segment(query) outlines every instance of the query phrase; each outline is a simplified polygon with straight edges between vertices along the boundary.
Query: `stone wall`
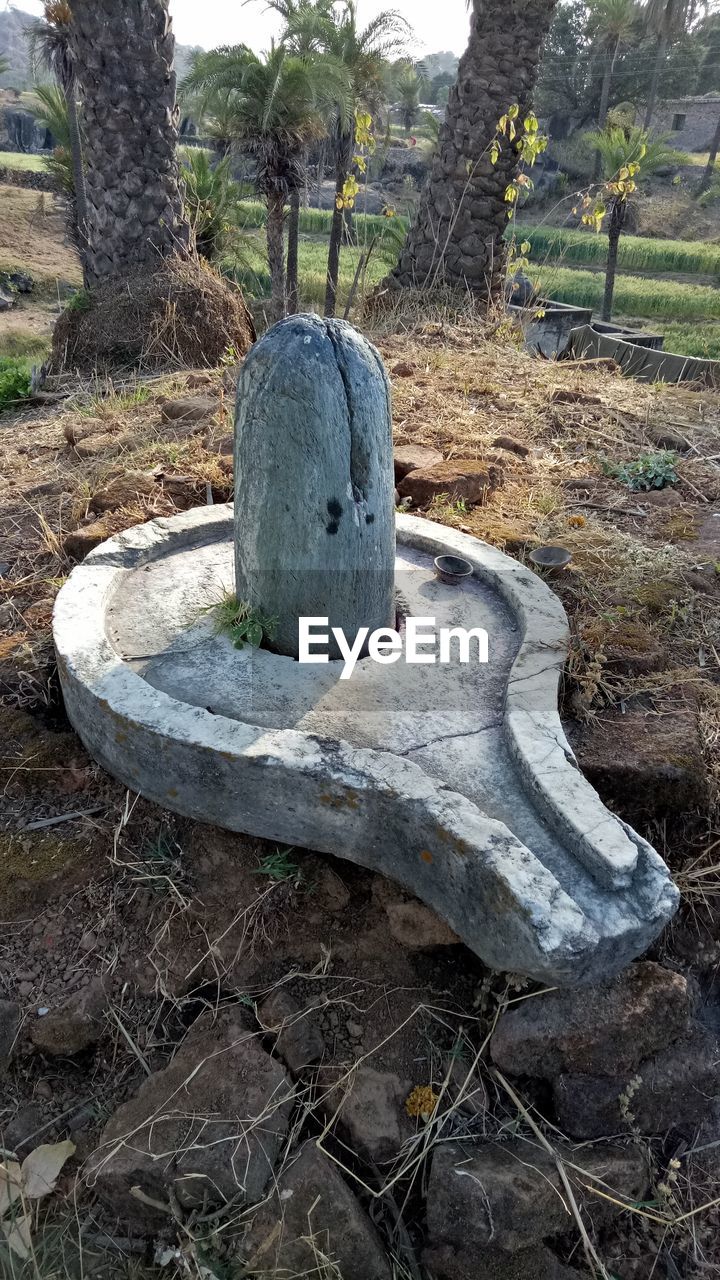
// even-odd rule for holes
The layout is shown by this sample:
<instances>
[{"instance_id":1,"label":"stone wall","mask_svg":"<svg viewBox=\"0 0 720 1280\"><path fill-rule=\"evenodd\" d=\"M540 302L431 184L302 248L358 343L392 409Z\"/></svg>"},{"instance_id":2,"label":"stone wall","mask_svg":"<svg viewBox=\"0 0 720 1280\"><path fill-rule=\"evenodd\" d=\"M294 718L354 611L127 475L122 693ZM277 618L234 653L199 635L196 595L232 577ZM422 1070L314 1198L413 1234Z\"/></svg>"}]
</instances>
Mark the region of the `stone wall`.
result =
<instances>
[{"instance_id":1,"label":"stone wall","mask_svg":"<svg viewBox=\"0 0 720 1280\"><path fill-rule=\"evenodd\" d=\"M667 101L658 108L652 118L652 129L660 133L669 135L668 142L672 147L686 151L708 151L720 117L720 95L711 94L704 97L690 97Z\"/></svg>"},{"instance_id":2,"label":"stone wall","mask_svg":"<svg viewBox=\"0 0 720 1280\"><path fill-rule=\"evenodd\" d=\"M49 173L20 169L15 169L5 166L0 166L0 182L14 186L45 192L54 192L56 188L54 179Z\"/></svg>"}]
</instances>

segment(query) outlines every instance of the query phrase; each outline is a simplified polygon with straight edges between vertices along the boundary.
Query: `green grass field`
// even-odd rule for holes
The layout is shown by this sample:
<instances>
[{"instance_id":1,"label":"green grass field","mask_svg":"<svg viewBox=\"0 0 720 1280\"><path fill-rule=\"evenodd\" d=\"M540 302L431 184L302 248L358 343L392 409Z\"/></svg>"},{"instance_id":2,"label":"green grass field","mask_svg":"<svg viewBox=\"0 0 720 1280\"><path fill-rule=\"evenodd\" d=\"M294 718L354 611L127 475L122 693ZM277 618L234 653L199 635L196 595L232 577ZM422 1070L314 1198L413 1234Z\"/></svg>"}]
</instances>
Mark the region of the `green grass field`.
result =
<instances>
[{"instance_id":1,"label":"green grass field","mask_svg":"<svg viewBox=\"0 0 720 1280\"><path fill-rule=\"evenodd\" d=\"M390 223L394 223L404 231L407 230L408 220L400 215L389 219L382 215L366 215L357 211L354 215L354 220L360 240L369 239L376 235L385 233ZM305 234L329 236L332 222L332 211L313 208L300 208L300 231ZM238 219L241 229L250 230L264 227L266 222L266 206L262 201L244 200L238 204L239 215Z\"/></svg>"},{"instance_id":2,"label":"green grass field","mask_svg":"<svg viewBox=\"0 0 720 1280\"><path fill-rule=\"evenodd\" d=\"M619 264L621 270L645 270L655 273L720 274L720 245L676 240L662 240L645 237L625 235L620 239ZM527 240L531 246L530 256L533 264L543 265L547 262L604 266L607 254L607 236L589 231L563 229L549 226L525 227L519 225L516 229L516 240L521 243Z\"/></svg>"},{"instance_id":3,"label":"green grass field","mask_svg":"<svg viewBox=\"0 0 720 1280\"><path fill-rule=\"evenodd\" d=\"M254 244L246 244L236 258L228 257L220 264L223 273L234 279L249 296L260 298L270 296L270 278L262 239L258 237ZM301 238L299 253L299 284L301 300L304 304L322 306L325 296L328 246L327 240L315 241ZM339 282L339 310L345 305L363 249L362 247L344 246L341 252ZM365 289L371 288L387 274L389 266L388 256L379 253L371 258L364 280ZM361 279L357 290L362 293L363 283Z\"/></svg>"},{"instance_id":4,"label":"green grass field","mask_svg":"<svg viewBox=\"0 0 720 1280\"><path fill-rule=\"evenodd\" d=\"M720 291L712 287L619 274L616 281L614 305L615 314L647 318L661 317L667 320L720 320ZM591 308L596 311L601 305L604 287L604 276L600 273L547 265L532 269L531 275L537 282L544 296L563 302Z\"/></svg>"},{"instance_id":5,"label":"green grass field","mask_svg":"<svg viewBox=\"0 0 720 1280\"><path fill-rule=\"evenodd\" d=\"M37 155L21 153L0 151L0 167L6 167L12 169L19 170L44 171L46 166L43 157Z\"/></svg>"}]
</instances>

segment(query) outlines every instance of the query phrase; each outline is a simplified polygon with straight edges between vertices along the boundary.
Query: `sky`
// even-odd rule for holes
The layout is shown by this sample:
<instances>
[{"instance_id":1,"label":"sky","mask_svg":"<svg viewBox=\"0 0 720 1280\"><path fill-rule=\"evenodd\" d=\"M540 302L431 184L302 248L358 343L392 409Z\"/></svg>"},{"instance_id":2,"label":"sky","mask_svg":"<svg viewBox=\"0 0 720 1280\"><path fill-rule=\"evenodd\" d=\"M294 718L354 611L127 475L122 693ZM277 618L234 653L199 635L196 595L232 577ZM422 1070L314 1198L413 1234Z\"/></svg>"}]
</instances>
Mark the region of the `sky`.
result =
<instances>
[{"instance_id":1,"label":"sky","mask_svg":"<svg viewBox=\"0 0 720 1280\"><path fill-rule=\"evenodd\" d=\"M245 42L258 52L266 48L272 35L278 31L279 23L277 16L266 12L263 0L245 5L238 0L169 0L176 38L180 43L211 48L219 44ZM390 7L396 8L408 19L415 33L415 40L409 51L416 57L432 52L450 50L459 55L465 50L470 22L466 0L445 0L440 4L435 0L358 0L360 21L367 22L383 9ZM38 14L42 12L41 0L16 0L15 7ZM5 7L5 0L0 0L0 8Z\"/></svg>"}]
</instances>

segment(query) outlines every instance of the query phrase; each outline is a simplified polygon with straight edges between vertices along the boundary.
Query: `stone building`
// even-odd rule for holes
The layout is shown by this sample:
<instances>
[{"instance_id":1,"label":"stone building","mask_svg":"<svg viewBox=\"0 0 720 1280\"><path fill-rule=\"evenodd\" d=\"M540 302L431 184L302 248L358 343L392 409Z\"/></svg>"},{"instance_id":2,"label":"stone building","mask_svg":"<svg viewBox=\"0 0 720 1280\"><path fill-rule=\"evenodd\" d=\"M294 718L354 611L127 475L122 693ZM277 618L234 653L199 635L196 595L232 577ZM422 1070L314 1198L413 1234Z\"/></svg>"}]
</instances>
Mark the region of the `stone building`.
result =
<instances>
[{"instance_id":1,"label":"stone building","mask_svg":"<svg viewBox=\"0 0 720 1280\"><path fill-rule=\"evenodd\" d=\"M669 135L668 140L669 145L682 151L708 151L720 117L720 94L710 93L701 97L688 97L669 100L659 105L652 117L651 128L658 133Z\"/></svg>"}]
</instances>

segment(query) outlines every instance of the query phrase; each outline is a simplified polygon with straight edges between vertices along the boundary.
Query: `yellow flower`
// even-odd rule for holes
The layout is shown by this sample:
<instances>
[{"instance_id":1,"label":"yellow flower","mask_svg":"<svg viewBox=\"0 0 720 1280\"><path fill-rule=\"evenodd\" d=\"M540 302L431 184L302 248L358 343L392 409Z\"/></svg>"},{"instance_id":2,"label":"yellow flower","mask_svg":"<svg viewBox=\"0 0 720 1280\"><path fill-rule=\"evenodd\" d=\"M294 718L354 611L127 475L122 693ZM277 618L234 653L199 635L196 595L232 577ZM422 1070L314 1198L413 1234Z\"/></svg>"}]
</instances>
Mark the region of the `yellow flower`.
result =
<instances>
[{"instance_id":1,"label":"yellow flower","mask_svg":"<svg viewBox=\"0 0 720 1280\"><path fill-rule=\"evenodd\" d=\"M425 1123L429 1120L437 1104L439 1097L430 1086L416 1086L407 1099L405 1106L408 1115L413 1118L421 1118Z\"/></svg>"}]
</instances>

